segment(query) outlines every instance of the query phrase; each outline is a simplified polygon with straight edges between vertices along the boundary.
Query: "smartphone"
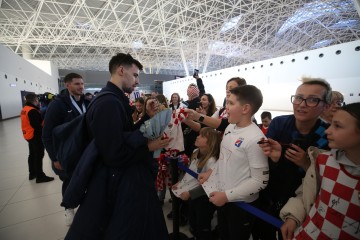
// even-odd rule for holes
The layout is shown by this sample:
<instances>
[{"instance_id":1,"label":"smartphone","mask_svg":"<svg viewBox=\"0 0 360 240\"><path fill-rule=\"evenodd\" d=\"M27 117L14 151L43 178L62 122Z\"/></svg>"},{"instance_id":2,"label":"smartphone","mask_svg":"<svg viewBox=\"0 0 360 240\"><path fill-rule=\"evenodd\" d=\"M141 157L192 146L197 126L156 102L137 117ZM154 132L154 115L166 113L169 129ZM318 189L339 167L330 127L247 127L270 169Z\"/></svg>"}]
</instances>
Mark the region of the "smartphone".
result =
<instances>
[{"instance_id":1,"label":"smartphone","mask_svg":"<svg viewBox=\"0 0 360 240\"><path fill-rule=\"evenodd\" d=\"M303 149L305 152L307 149L310 145L309 141L305 138L295 138L294 140L293 138L292 144L296 145Z\"/></svg>"},{"instance_id":2,"label":"smartphone","mask_svg":"<svg viewBox=\"0 0 360 240\"><path fill-rule=\"evenodd\" d=\"M194 72L193 77L198 77L199 71L198 69L194 69Z\"/></svg>"}]
</instances>

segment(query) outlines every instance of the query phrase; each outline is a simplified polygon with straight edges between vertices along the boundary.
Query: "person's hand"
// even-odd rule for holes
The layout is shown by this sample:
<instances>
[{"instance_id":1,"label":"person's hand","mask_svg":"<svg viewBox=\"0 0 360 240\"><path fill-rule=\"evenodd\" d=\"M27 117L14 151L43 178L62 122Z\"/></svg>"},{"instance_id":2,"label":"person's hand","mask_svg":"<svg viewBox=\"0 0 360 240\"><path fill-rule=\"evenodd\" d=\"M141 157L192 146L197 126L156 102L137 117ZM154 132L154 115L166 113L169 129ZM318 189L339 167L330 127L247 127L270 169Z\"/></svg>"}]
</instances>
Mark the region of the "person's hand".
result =
<instances>
[{"instance_id":1,"label":"person's hand","mask_svg":"<svg viewBox=\"0 0 360 240\"><path fill-rule=\"evenodd\" d=\"M173 190L177 190L178 188L178 186L179 182L178 182L171 187Z\"/></svg>"},{"instance_id":2,"label":"person's hand","mask_svg":"<svg viewBox=\"0 0 360 240\"><path fill-rule=\"evenodd\" d=\"M303 149L298 146L294 144L291 144L290 148L288 148L285 152L285 157L289 160L296 164L298 166L302 168L306 171L310 165L310 161L307 156L307 154Z\"/></svg>"},{"instance_id":3,"label":"person's hand","mask_svg":"<svg viewBox=\"0 0 360 240\"><path fill-rule=\"evenodd\" d=\"M166 148L169 144L171 142L172 138L163 139L162 140L160 136L159 138L158 138L154 140L149 140L148 143L148 147L150 152L152 152L159 149Z\"/></svg>"},{"instance_id":4,"label":"person's hand","mask_svg":"<svg viewBox=\"0 0 360 240\"><path fill-rule=\"evenodd\" d=\"M206 180L207 182L207 180L211 174L212 173L212 169L209 169L209 170L203 173L200 173L198 176L198 181L201 183L199 184L203 184Z\"/></svg>"},{"instance_id":5,"label":"person's hand","mask_svg":"<svg viewBox=\"0 0 360 240\"><path fill-rule=\"evenodd\" d=\"M201 114L192 109L190 109L187 108L183 110L185 111L183 112L188 113L187 117L185 118L192 120L198 120L200 118Z\"/></svg>"},{"instance_id":6,"label":"person's hand","mask_svg":"<svg viewBox=\"0 0 360 240\"><path fill-rule=\"evenodd\" d=\"M212 192L209 197L209 201L213 203L215 205L219 207L224 205L224 204L228 202L227 196L226 196L225 192Z\"/></svg>"},{"instance_id":7,"label":"person's hand","mask_svg":"<svg viewBox=\"0 0 360 240\"><path fill-rule=\"evenodd\" d=\"M198 107L200 108L196 108L196 112L197 112L201 114L205 114L206 116L206 110L202 108L204 107L200 106Z\"/></svg>"},{"instance_id":8,"label":"person's hand","mask_svg":"<svg viewBox=\"0 0 360 240\"><path fill-rule=\"evenodd\" d=\"M150 118L154 116L158 111L159 113L160 105L157 99L151 99L149 100L148 100L145 107L146 107L145 110L146 108L146 113L148 114Z\"/></svg>"},{"instance_id":9,"label":"person's hand","mask_svg":"<svg viewBox=\"0 0 360 240\"><path fill-rule=\"evenodd\" d=\"M190 197L190 193L187 191L184 192L180 194L180 198L185 201L187 201Z\"/></svg>"},{"instance_id":10,"label":"person's hand","mask_svg":"<svg viewBox=\"0 0 360 240\"><path fill-rule=\"evenodd\" d=\"M284 240L289 240L293 239L294 235L294 232L297 227L296 221L293 219L289 218L288 217L282 226L281 225L281 230L282 236Z\"/></svg>"},{"instance_id":11,"label":"person's hand","mask_svg":"<svg viewBox=\"0 0 360 240\"><path fill-rule=\"evenodd\" d=\"M59 161L55 161L54 163L54 167L59 170L63 170L62 169L61 165Z\"/></svg>"},{"instance_id":12,"label":"person's hand","mask_svg":"<svg viewBox=\"0 0 360 240\"><path fill-rule=\"evenodd\" d=\"M280 144L276 141L270 138L269 137L266 141L263 137L261 140L262 141L265 143L259 144L259 145L265 155L269 157L275 162L276 162L280 159L282 148Z\"/></svg>"}]
</instances>

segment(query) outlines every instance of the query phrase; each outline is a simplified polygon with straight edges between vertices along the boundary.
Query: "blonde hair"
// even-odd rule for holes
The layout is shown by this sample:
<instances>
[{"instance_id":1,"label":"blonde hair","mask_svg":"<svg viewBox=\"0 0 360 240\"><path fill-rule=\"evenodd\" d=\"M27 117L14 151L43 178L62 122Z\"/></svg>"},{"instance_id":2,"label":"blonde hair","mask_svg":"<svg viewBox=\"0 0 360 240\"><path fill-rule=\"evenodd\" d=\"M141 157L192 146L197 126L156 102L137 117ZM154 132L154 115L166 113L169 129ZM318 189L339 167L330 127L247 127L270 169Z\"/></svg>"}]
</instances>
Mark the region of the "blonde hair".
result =
<instances>
[{"instance_id":1,"label":"blonde hair","mask_svg":"<svg viewBox=\"0 0 360 240\"><path fill-rule=\"evenodd\" d=\"M325 90L324 99L325 103L329 104L331 103L332 95L332 89L330 85L325 79L321 78L316 78L304 76L299 80L303 83L300 85L320 85L324 87L326 91Z\"/></svg>"},{"instance_id":2,"label":"blonde hair","mask_svg":"<svg viewBox=\"0 0 360 240\"><path fill-rule=\"evenodd\" d=\"M344 97L343 94L337 91L332 91L332 99L331 99L332 101L337 100L341 101L342 102L344 101Z\"/></svg>"},{"instance_id":3,"label":"blonde hair","mask_svg":"<svg viewBox=\"0 0 360 240\"><path fill-rule=\"evenodd\" d=\"M207 139L208 150L209 150L205 155L200 157L197 166L199 168L203 168L211 157L215 157L216 161L219 157L220 149L220 145L221 139L220 135L216 130L209 127L205 127L200 130L199 134ZM191 156L191 160L193 160L198 157L199 150L198 148Z\"/></svg>"}]
</instances>

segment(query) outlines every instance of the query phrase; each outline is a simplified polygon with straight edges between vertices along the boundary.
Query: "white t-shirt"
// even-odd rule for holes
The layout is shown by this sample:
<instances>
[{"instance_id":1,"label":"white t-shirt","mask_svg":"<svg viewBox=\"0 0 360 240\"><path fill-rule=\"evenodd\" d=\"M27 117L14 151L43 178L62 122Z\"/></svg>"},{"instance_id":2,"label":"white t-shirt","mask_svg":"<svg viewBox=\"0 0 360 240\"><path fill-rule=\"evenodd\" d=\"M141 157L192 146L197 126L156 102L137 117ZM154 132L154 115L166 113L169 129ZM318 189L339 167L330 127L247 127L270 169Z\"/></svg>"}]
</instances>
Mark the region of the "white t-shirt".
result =
<instances>
[{"instance_id":1,"label":"white t-shirt","mask_svg":"<svg viewBox=\"0 0 360 240\"><path fill-rule=\"evenodd\" d=\"M225 109L223 110L221 114L220 115L220 110L224 109L222 108L224 107L217 109L213 115L211 116L212 118L221 119L226 119L228 117L227 110Z\"/></svg>"},{"instance_id":2,"label":"white t-shirt","mask_svg":"<svg viewBox=\"0 0 360 240\"><path fill-rule=\"evenodd\" d=\"M261 168L268 170L268 161L262 150L257 143L264 135L260 129L255 123L251 123L250 125L244 128L237 127L235 124L229 124L225 131L221 145L219 160L217 162L217 167L220 191L225 191L227 197L230 202L241 200L241 201L250 202L255 201L258 197L259 189L251 189L252 193L248 195L243 192L245 186L239 186L251 178L250 171L250 167L258 169ZM268 176L263 178L267 181ZM250 189L246 189L247 193Z\"/></svg>"}]
</instances>

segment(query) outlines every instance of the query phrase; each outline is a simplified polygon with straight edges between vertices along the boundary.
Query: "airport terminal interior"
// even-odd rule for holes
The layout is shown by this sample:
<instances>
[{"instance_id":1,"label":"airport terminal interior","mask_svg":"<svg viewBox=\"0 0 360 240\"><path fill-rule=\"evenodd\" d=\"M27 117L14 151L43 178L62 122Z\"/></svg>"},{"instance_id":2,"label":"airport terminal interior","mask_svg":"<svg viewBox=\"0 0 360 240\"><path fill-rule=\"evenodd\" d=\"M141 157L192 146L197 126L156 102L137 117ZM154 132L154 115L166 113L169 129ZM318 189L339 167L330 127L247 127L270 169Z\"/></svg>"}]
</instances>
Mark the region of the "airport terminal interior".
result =
<instances>
[{"instance_id":1,"label":"airport terminal interior","mask_svg":"<svg viewBox=\"0 0 360 240\"><path fill-rule=\"evenodd\" d=\"M25 93L34 93L53 97L64 89L64 77L71 72L79 73L85 84L84 93L94 93L102 88L110 78L109 69L109 59L119 53L128 53L143 64L144 68L140 73L140 83L129 97L133 103L136 96L149 96L163 93L169 101L173 92L180 93L182 99L191 101L193 90L199 98L199 89L194 84L202 78L207 93L213 94L219 109L223 103L228 79L235 77L246 78L247 85L255 85L261 90L265 100L259 111L254 116L259 124L261 111L271 111L274 117L293 113L293 105L302 105L316 107L326 100L314 97L293 96L303 76L326 78L333 87L344 95L341 101L332 101L338 108L345 103L360 102L359 66L360 40L360 0L203 0L199 1L183 0L170 1L166 0L0 0L0 240L63 240L69 228L65 223L65 210L60 205L62 198L62 182L52 169L50 159L46 151L43 161L43 172L56 180L40 183L29 179L28 162L29 147L22 135L20 112L23 106ZM173 222L167 215L173 210L168 189L162 208L168 231L173 233ZM189 225L180 226L180 232L192 238ZM243 143L239 137L234 144L237 148ZM228 117L226 110L224 116L217 116L222 121ZM203 110L203 116L196 121L202 122L206 116ZM212 227L216 227L216 216L213 217ZM270 171L262 171L264 176ZM306 111L299 113L306 115Z\"/></svg>"}]
</instances>

